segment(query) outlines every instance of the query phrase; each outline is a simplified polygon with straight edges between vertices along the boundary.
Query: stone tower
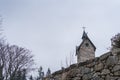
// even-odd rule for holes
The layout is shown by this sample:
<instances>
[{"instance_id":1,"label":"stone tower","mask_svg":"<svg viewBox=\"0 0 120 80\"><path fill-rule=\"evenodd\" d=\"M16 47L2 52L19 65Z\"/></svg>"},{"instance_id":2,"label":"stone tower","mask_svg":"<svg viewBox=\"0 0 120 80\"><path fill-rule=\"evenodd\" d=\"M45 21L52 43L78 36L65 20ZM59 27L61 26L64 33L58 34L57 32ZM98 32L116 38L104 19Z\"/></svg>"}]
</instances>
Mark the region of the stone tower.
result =
<instances>
[{"instance_id":1,"label":"stone tower","mask_svg":"<svg viewBox=\"0 0 120 80\"><path fill-rule=\"evenodd\" d=\"M94 44L92 42L87 35L87 33L85 31L84 29L82 37L82 41L80 45L78 46L76 46L76 50L77 60L78 64L79 62L83 62L90 59L94 59L95 57L95 52L96 48Z\"/></svg>"}]
</instances>

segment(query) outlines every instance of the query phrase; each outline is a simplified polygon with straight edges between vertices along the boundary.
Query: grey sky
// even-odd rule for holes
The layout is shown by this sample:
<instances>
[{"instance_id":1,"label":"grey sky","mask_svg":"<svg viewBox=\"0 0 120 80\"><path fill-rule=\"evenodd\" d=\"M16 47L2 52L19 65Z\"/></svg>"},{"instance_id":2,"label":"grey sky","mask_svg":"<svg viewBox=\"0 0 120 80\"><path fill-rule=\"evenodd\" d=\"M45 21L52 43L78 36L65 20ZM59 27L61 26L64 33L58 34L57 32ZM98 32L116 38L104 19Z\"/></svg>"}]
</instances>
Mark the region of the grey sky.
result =
<instances>
[{"instance_id":1,"label":"grey sky","mask_svg":"<svg viewBox=\"0 0 120 80\"><path fill-rule=\"evenodd\" d=\"M6 37L7 41L11 44L15 44L20 46L25 47L31 50L36 62L38 68L41 64L45 69L49 67L54 71L60 69L62 60L63 66L65 66L65 60L66 56L70 57L70 53L74 53L75 51L75 46L81 44L82 29L81 27L85 26L87 27L86 32L88 32L88 35L92 41L96 46L97 47L96 56L98 56L108 51L107 48L110 47L110 38L119 32L120 32L120 0L0 0L0 13L2 16L4 20L2 25L4 30L4 33L3 33Z\"/></svg>"}]
</instances>

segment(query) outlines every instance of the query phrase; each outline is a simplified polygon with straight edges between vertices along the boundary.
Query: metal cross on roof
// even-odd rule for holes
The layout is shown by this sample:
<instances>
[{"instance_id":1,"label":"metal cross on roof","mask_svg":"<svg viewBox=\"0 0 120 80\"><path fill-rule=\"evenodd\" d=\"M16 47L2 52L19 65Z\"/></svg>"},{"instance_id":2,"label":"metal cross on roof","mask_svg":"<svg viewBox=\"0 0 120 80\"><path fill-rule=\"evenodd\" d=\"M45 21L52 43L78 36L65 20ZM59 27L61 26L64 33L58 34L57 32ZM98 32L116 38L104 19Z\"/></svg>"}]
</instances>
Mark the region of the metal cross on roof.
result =
<instances>
[{"instance_id":1,"label":"metal cross on roof","mask_svg":"<svg viewBox=\"0 0 120 80\"><path fill-rule=\"evenodd\" d=\"M84 27L82 27L85 32L86 27L82 26Z\"/></svg>"}]
</instances>

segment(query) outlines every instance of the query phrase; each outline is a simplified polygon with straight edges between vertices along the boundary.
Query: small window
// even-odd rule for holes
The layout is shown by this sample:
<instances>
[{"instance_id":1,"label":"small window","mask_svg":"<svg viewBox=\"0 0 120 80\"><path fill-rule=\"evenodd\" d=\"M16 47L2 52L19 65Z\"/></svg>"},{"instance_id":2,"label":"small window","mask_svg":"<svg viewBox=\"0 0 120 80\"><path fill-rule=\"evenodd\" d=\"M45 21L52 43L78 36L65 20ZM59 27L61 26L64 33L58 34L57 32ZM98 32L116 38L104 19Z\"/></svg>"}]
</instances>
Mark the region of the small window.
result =
<instances>
[{"instance_id":1,"label":"small window","mask_svg":"<svg viewBox=\"0 0 120 80\"><path fill-rule=\"evenodd\" d=\"M85 46L88 47L90 45L87 43L85 43Z\"/></svg>"}]
</instances>

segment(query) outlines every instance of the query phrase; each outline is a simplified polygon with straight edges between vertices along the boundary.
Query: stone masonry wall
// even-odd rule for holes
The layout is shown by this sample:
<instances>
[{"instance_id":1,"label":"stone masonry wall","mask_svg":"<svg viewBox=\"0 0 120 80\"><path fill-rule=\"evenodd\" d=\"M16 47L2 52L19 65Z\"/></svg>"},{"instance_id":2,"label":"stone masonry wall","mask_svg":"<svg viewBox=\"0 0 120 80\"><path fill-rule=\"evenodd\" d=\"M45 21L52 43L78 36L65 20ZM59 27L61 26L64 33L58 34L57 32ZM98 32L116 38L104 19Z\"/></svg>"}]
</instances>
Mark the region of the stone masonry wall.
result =
<instances>
[{"instance_id":1,"label":"stone masonry wall","mask_svg":"<svg viewBox=\"0 0 120 80\"><path fill-rule=\"evenodd\" d=\"M89 60L84 62L82 62L78 64L74 64L69 67L62 70L57 71L55 72L51 75L45 78L45 80L120 80L120 49L119 51L109 52L104 54L99 57L97 57L94 59Z\"/></svg>"}]
</instances>

